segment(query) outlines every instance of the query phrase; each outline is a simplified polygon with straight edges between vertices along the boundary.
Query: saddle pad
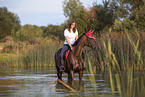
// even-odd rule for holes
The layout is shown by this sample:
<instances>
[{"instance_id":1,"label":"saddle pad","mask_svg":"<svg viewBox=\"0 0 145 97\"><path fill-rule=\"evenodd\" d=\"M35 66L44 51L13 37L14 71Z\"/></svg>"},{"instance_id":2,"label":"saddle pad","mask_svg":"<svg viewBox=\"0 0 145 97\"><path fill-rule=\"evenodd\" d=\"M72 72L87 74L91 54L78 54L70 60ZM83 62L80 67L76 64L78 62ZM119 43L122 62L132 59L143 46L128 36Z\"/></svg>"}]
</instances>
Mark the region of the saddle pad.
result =
<instances>
[{"instance_id":1,"label":"saddle pad","mask_svg":"<svg viewBox=\"0 0 145 97\"><path fill-rule=\"evenodd\" d=\"M60 59L60 53L58 56L58 59Z\"/></svg>"},{"instance_id":2,"label":"saddle pad","mask_svg":"<svg viewBox=\"0 0 145 97\"><path fill-rule=\"evenodd\" d=\"M69 54L70 50L70 48L66 53L65 58L65 62ZM60 53L58 56L58 59L60 59Z\"/></svg>"},{"instance_id":3,"label":"saddle pad","mask_svg":"<svg viewBox=\"0 0 145 97\"><path fill-rule=\"evenodd\" d=\"M70 50L70 48L66 53L65 60L65 62L69 54Z\"/></svg>"}]
</instances>

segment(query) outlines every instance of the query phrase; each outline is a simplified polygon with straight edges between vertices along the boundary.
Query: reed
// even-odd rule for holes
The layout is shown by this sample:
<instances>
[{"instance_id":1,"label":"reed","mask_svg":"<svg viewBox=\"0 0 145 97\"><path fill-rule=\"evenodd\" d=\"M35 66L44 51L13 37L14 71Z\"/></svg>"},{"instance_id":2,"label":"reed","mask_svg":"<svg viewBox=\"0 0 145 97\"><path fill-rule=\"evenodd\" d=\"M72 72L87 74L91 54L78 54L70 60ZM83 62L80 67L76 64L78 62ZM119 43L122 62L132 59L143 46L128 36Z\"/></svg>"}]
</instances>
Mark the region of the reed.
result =
<instances>
[{"instance_id":1,"label":"reed","mask_svg":"<svg viewBox=\"0 0 145 97\"><path fill-rule=\"evenodd\" d=\"M140 66L140 70L144 69L143 68L143 63L141 55L141 51L138 50L139 46L140 36L138 32L136 31L134 32L136 32L138 37L136 45L133 40L128 33L128 31L125 31L127 36L130 43L133 48L133 50L136 57L137 55L137 60L136 65L139 66Z\"/></svg>"},{"instance_id":2,"label":"reed","mask_svg":"<svg viewBox=\"0 0 145 97\"><path fill-rule=\"evenodd\" d=\"M96 53L93 51L86 55L90 58L89 59L85 61L89 62L90 59L91 61L91 63L88 63L89 71L90 69L90 64L93 66L96 66L97 70L100 70L104 72L108 72L109 74L110 83L110 87L112 91L113 96L114 94L116 89L116 87L119 92L120 97L143 97L145 96L143 90L144 92L145 88L144 77L138 77L135 79L133 78L134 74L133 75L134 71L139 70L141 71L144 70L144 65L143 65L145 57L144 55L145 53L144 42L145 44L144 37L145 32L138 32L137 29L135 33L129 33L126 29L126 32L118 33L111 32L105 35L99 39L97 40L101 46L102 50L100 52ZM120 76L122 75L122 71L127 71L126 78L125 80L124 77ZM112 72L116 73L115 74L115 76L112 75ZM91 80L94 80L92 79L94 78L90 77ZM91 81L92 83L94 82L92 81Z\"/></svg>"},{"instance_id":3,"label":"reed","mask_svg":"<svg viewBox=\"0 0 145 97\"><path fill-rule=\"evenodd\" d=\"M145 32L140 32L136 30L135 31L134 33L130 32L130 34L127 30L124 32L118 33L110 31L110 32L106 34L102 34L100 38L97 39L97 40L101 47L101 49L100 51L96 53L93 51L86 55L91 59L91 61L93 66L96 66L97 70L106 71L108 71L109 68L106 67L110 66L112 70L116 71L124 71L129 70L129 68L133 66L133 70L144 70L145 66L143 65L145 58L145 42L144 38L145 36Z\"/></svg>"},{"instance_id":4,"label":"reed","mask_svg":"<svg viewBox=\"0 0 145 97\"><path fill-rule=\"evenodd\" d=\"M144 97L145 95L143 91L145 90L145 85L144 80L145 80L143 76L139 77L141 76L139 76L135 78L134 77L133 67L131 67L127 73L127 77L126 80L122 77L118 75L121 75L121 72L120 74L116 74L115 76L116 80L115 78L116 82L118 91L119 91L120 97Z\"/></svg>"},{"instance_id":5,"label":"reed","mask_svg":"<svg viewBox=\"0 0 145 97\"><path fill-rule=\"evenodd\" d=\"M108 66L110 66L111 70L116 71L124 71L129 70L129 68L133 66L133 70L144 70L145 66L142 64L144 64L145 56L145 42L144 38L145 36L145 32L140 32L136 30L135 31L134 33L132 32L127 31L118 33L116 32L112 32L110 28L109 33L101 34L101 37L97 38L96 38L101 47L101 49L99 52L93 51L86 53L86 57L89 57L92 65L92 67L96 68L96 70L107 71L109 70ZM57 50L63 46L63 42L58 42L58 40L50 39L47 40L43 39L40 45L36 45L21 47L21 48L25 49L22 51L18 49L17 51L20 53L18 57L12 58L9 64L17 66L54 66L54 55ZM16 49L20 47L16 46ZM88 61L86 58L86 62ZM86 66L87 64L89 68L89 66L87 63Z\"/></svg>"},{"instance_id":6,"label":"reed","mask_svg":"<svg viewBox=\"0 0 145 97\"><path fill-rule=\"evenodd\" d=\"M33 66L54 66L55 62L54 64L54 55L57 49L56 50L56 45L54 48L54 45L45 45L43 46L39 46L30 51L29 51L27 55L24 55L24 60L27 60L25 61L26 63L25 64Z\"/></svg>"},{"instance_id":7,"label":"reed","mask_svg":"<svg viewBox=\"0 0 145 97\"><path fill-rule=\"evenodd\" d=\"M108 71L105 71L106 74L109 74L110 87L112 91L112 97L116 96L115 95L115 91L118 91L118 93L120 96L121 97L144 97L145 95L144 93L145 89L145 85L144 80L145 80L144 76L138 76L136 75L135 77L136 71L135 73L132 65L127 72L123 72L123 73L118 71L114 72L112 71L115 71L111 68L112 67L108 65ZM94 85L94 91L97 91L95 79L93 71L92 65L89 58L88 59L88 66L89 64L88 72L90 80L92 85ZM95 92L95 97L99 95L97 94L99 93Z\"/></svg>"},{"instance_id":8,"label":"reed","mask_svg":"<svg viewBox=\"0 0 145 97\"><path fill-rule=\"evenodd\" d=\"M32 66L36 67L47 66L55 66L54 59L54 55L56 51L60 48L61 48L62 44L55 40L43 40L41 44L31 45L30 49L29 47L27 51L22 51L18 57L16 58L11 58L11 61L9 63L10 65L15 66Z\"/></svg>"},{"instance_id":9,"label":"reed","mask_svg":"<svg viewBox=\"0 0 145 97\"><path fill-rule=\"evenodd\" d=\"M96 83L95 78L92 67L90 60L89 58L88 60L89 70L87 71L89 75L90 80L92 84L95 91L95 94L97 94Z\"/></svg>"}]
</instances>

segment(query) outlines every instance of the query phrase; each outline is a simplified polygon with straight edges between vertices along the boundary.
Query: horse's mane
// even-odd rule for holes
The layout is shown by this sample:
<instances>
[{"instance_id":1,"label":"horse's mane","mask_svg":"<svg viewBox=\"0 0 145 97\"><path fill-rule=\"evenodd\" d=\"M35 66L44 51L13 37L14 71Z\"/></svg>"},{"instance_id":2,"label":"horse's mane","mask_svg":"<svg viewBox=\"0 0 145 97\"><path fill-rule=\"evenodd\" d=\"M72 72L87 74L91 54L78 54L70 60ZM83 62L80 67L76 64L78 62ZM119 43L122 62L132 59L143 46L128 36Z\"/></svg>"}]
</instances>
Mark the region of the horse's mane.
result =
<instances>
[{"instance_id":1,"label":"horse's mane","mask_svg":"<svg viewBox=\"0 0 145 97\"><path fill-rule=\"evenodd\" d=\"M78 41L74 41L76 42L71 46L75 46L80 44L81 42L80 41L83 35L84 37L85 33L84 33L76 40Z\"/></svg>"}]
</instances>

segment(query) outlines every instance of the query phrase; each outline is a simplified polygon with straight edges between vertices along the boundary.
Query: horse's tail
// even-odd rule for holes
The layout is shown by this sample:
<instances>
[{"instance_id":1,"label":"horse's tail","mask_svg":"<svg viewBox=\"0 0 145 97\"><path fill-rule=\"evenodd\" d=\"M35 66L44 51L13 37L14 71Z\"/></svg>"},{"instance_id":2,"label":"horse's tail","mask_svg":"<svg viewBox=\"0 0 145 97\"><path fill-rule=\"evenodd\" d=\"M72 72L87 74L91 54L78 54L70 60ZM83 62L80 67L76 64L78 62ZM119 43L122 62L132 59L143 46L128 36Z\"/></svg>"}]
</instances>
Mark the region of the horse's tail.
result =
<instances>
[{"instance_id":1,"label":"horse's tail","mask_svg":"<svg viewBox=\"0 0 145 97\"><path fill-rule=\"evenodd\" d=\"M55 64L57 69L59 66L59 62L60 58L58 57L61 55L59 55L62 49L62 48L58 50L55 54Z\"/></svg>"},{"instance_id":2,"label":"horse's tail","mask_svg":"<svg viewBox=\"0 0 145 97\"><path fill-rule=\"evenodd\" d=\"M57 51L55 54L55 58L54 56L55 60L55 65L57 65Z\"/></svg>"},{"instance_id":3,"label":"horse's tail","mask_svg":"<svg viewBox=\"0 0 145 97\"><path fill-rule=\"evenodd\" d=\"M58 50L55 54L55 65L57 69L58 67Z\"/></svg>"}]
</instances>

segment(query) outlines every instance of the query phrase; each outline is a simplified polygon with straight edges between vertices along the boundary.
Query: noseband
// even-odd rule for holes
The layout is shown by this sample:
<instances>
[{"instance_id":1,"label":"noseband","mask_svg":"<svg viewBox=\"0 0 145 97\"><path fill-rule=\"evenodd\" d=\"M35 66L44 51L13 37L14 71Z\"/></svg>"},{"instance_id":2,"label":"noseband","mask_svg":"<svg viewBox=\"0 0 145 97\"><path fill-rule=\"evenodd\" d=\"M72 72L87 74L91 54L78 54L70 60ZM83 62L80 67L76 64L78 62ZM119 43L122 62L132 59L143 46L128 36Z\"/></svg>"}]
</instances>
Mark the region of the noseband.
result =
<instances>
[{"instance_id":1,"label":"noseband","mask_svg":"<svg viewBox=\"0 0 145 97\"><path fill-rule=\"evenodd\" d=\"M91 44L92 49L96 49L95 48L91 42L89 40L88 36L85 35L87 39L88 45Z\"/></svg>"}]
</instances>

